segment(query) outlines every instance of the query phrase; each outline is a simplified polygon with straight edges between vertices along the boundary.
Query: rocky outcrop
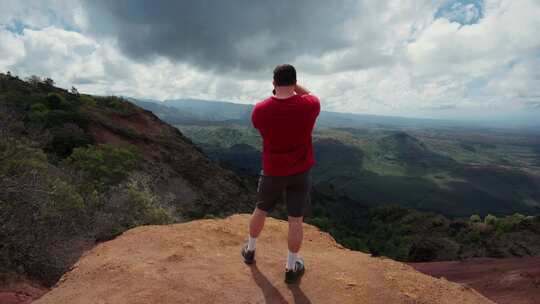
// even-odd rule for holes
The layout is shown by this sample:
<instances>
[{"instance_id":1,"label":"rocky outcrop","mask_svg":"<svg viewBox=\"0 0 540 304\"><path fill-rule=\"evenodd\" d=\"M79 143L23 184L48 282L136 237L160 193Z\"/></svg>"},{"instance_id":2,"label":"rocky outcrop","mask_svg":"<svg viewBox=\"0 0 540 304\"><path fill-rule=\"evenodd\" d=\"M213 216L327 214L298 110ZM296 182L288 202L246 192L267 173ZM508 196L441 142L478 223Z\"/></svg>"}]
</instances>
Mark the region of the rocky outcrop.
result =
<instances>
[{"instance_id":1,"label":"rocky outcrop","mask_svg":"<svg viewBox=\"0 0 540 304\"><path fill-rule=\"evenodd\" d=\"M327 234L310 225L305 225L305 236L302 254L306 262L306 273L299 285L287 285L283 282L284 260L287 248L286 241L287 222L269 218L264 231L259 238L255 265L249 266L244 264L239 252L247 233L248 215L235 215L225 219L215 220L202 220L166 226L141 226L128 231L111 241L100 244L83 256L73 269L64 275L57 286L35 303L39 304L68 303L74 304L93 303L314 303L446 303L493 303L473 290L458 284L424 275L405 264L345 249L339 245Z\"/></svg>"}]
</instances>

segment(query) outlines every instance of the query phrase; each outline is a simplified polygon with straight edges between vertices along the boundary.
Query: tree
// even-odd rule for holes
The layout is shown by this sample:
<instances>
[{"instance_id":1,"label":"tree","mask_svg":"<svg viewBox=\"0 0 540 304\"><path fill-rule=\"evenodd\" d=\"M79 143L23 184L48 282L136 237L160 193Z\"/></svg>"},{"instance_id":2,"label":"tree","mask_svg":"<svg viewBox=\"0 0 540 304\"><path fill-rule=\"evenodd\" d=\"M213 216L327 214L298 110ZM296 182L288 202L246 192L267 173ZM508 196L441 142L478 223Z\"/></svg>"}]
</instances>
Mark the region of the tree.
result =
<instances>
[{"instance_id":1,"label":"tree","mask_svg":"<svg viewBox=\"0 0 540 304\"><path fill-rule=\"evenodd\" d=\"M47 78L42 82L49 87L53 87L55 83L53 79L49 78Z\"/></svg>"},{"instance_id":2,"label":"tree","mask_svg":"<svg viewBox=\"0 0 540 304\"><path fill-rule=\"evenodd\" d=\"M41 84L42 79L38 76L34 75L31 75L25 79L28 83L34 86L37 86L40 82Z\"/></svg>"},{"instance_id":3,"label":"tree","mask_svg":"<svg viewBox=\"0 0 540 304\"><path fill-rule=\"evenodd\" d=\"M73 85L70 92L75 95L79 96L79 92Z\"/></svg>"}]
</instances>

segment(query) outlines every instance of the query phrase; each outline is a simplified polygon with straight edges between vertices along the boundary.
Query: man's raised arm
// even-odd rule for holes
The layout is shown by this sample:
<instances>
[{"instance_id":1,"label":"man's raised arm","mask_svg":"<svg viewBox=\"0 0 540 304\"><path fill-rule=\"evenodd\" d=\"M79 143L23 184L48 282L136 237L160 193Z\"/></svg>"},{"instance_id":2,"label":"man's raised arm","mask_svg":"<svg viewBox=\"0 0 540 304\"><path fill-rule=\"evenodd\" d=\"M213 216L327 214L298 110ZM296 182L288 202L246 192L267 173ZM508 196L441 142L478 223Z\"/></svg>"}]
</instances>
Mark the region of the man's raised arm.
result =
<instances>
[{"instance_id":1,"label":"man's raised arm","mask_svg":"<svg viewBox=\"0 0 540 304\"><path fill-rule=\"evenodd\" d=\"M301 96L303 95L310 94L310 91L309 91L300 85L298 84L297 83L294 90L296 94Z\"/></svg>"},{"instance_id":2,"label":"man's raised arm","mask_svg":"<svg viewBox=\"0 0 540 304\"><path fill-rule=\"evenodd\" d=\"M296 94L300 96L308 95L310 95L304 99L308 99L313 106L313 110L315 114L315 117L319 115L320 111L320 104L319 100L316 96L311 94L308 90L301 86L297 84L294 90Z\"/></svg>"}]
</instances>

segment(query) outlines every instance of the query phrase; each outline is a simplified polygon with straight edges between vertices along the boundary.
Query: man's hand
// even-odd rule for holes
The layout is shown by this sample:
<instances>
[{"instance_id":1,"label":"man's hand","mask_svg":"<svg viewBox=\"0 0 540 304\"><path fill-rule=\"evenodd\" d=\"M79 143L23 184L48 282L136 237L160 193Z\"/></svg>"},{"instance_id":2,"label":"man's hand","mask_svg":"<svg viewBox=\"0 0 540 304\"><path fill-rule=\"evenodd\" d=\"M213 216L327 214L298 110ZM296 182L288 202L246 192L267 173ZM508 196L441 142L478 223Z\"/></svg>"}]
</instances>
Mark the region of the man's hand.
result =
<instances>
[{"instance_id":1,"label":"man's hand","mask_svg":"<svg viewBox=\"0 0 540 304\"><path fill-rule=\"evenodd\" d=\"M303 95L310 94L310 92L306 89L298 84L296 84L294 90L294 92L298 95L302 96Z\"/></svg>"}]
</instances>

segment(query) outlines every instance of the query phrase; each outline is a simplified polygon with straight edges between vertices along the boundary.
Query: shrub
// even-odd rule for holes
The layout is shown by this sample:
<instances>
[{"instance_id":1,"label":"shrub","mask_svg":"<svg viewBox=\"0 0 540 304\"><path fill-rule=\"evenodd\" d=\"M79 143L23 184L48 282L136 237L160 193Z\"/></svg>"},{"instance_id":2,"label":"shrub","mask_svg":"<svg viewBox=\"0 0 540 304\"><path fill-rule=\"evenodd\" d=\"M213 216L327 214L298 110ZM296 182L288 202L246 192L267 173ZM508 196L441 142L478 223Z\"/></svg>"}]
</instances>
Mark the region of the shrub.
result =
<instances>
[{"instance_id":1,"label":"shrub","mask_svg":"<svg viewBox=\"0 0 540 304\"><path fill-rule=\"evenodd\" d=\"M88 148L75 148L70 156L63 161L63 164L74 170L82 172L85 176L87 181L96 189L102 192L113 186L117 185L125 179L128 175L139 167L138 163L139 158L134 149L117 148L111 145L105 144L105 145L86 147Z\"/></svg>"},{"instance_id":2,"label":"shrub","mask_svg":"<svg viewBox=\"0 0 540 304\"><path fill-rule=\"evenodd\" d=\"M397 205L386 205L374 208L369 211L369 217L373 220L377 220L389 222L395 222L401 220L405 216L411 212L411 210L405 208Z\"/></svg>"},{"instance_id":3,"label":"shrub","mask_svg":"<svg viewBox=\"0 0 540 304\"><path fill-rule=\"evenodd\" d=\"M409 251L408 261L421 262L425 262L439 260L452 260L456 259L459 253L459 245L455 242L445 238L426 236L414 238Z\"/></svg>"},{"instance_id":4,"label":"shrub","mask_svg":"<svg viewBox=\"0 0 540 304\"><path fill-rule=\"evenodd\" d=\"M97 104L96 100L94 100L91 96L87 95L80 95L79 99L81 103L82 104L86 104L92 106L96 106Z\"/></svg>"},{"instance_id":5,"label":"shrub","mask_svg":"<svg viewBox=\"0 0 540 304\"><path fill-rule=\"evenodd\" d=\"M316 226L323 231L328 231L331 225L331 222L329 218L328 217L320 216L322 217L318 217L308 218L307 221L310 224Z\"/></svg>"},{"instance_id":6,"label":"shrub","mask_svg":"<svg viewBox=\"0 0 540 304\"><path fill-rule=\"evenodd\" d=\"M146 181L132 177L130 180L110 189L108 197L102 208L96 213L96 236L98 240L107 240L116 236L126 230L139 225L160 224L169 224L174 220L169 211L162 207L158 197L153 194L146 184Z\"/></svg>"},{"instance_id":7,"label":"shrub","mask_svg":"<svg viewBox=\"0 0 540 304\"><path fill-rule=\"evenodd\" d=\"M123 98L115 96L107 96L105 97L94 97L94 98L98 105L108 108L121 115L126 115L130 114L130 113L126 107L127 103Z\"/></svg>"},{"instance_id":8,"label":"shrub","mask_svg":"<svg viewBox=\"0 0 540 304\"><path fill-rule=\"evenodd\" d=\"M42 103L36 103L32 105L30 109L30 113L28 115L30 121L40 123L44 123L46 119L49 109Z\"/></svg>"},{"instance_id":9,"label":"shrub","mask_svg":"<svg viewBox=\"0 0 540 304\"><path fill-rule=\"evenodd\" d=\"M496 216L489 214L484 218L484 223L493 227L495 227L498 221L498 218Z\"/></svg>"},{"instance_id":10,"label":"shrub","mask_svg":"<svg viewBox=\"0 0 540 304\"><path fill-rule=\"evenodd\" d=\"M526 220L526 216L523 215L518 213L515 213L515 214L501 218L497 221L495 226L496 230L500 233L505 233L513 231L517 229L522 222Z\"/></svg>"},{"instance_id":11,"label":"shrub","mask_svg":"<svg viewBox=\"0 0 540 304\"><path fill-rule=\"evenodd\" d=\"M470 222L477 223L481 222L481 218L480 217L478 214L474 214L470 216Z\"/></svg>"},{"instance_id":12,"label":"shrub","mask_svg":"<svg viewBox=\"0 0 540 304\"><path fill-rule=\"evenodd\" d=\"M49 93L46 99L46 105L48 109L53 110L69 110L73 107L64 99L65 98L57 93Z\"/></svg>"},{"instance_id":13,"label":"shrub","mask_svg":"<svg viewBox=\"0 0 540 304\"><path fill-rule=\"evenodd\" d=\"M57 126L61 126L66 123L73 123L83 128L85 128L88 122L87 118L84 115L77 111L57 110L50 110L47 114L45 118L45 128L51 128Z\"/></svg>"},{"instance_id":14,"label":"shrub","mask_svg":"<svg viewBox=\"0 0 540 304\"><path fill-rule=\"evenodd\" d=\"M86 128L89 120L79 110L79 102L76 98L68 101L60 93L51 93L45 96L36 94L25 97L19 96L14 98L15 102L20 100L20 104L26 104L28 108L25 109L26 120L24 121L34 124L36 124L41 127L50 128L61 126L66 123L72 123L77 125L82 128Z\"/></svg>"},{"instance_id":15,"label":"shrub","mask_svg":"<svg viewBox=\"0 0 540 304\"><path fill-rule=\"evenodd\" d=\"M363 238L350 236L351 237L346 237L341 240L340 243L344 246L353 250L366 251L368 251L368 247Z\"/></svg>"},{"instance_id":16,"label":"shrub","mask_svg":"<svg viewBox=\"0 0 540 304\"><path fill-rule=\"evenodd\" d=\"M50 180L50 186L48 196L49 199L45 201L43 205L40 206L40 215L38 219L44 223L56 224L61 223L68 226L72 231L76 231L79 225L84 224L81 222L84 218L83 214L85 211L85 205L83 199L72 185L61 179Z\"/></svg>"},{"instance_id":17,"label":"shrub","mask_svg":"<svg viewBox=\"0 0 540 304\"><path fill-rule=\"evenodd\" d=\"M88 219L85 204L81 196L77 193L76 189L60 171L48 164L46 156L38 149L32 148L28 142L10 138L1 138L0 143L0 181L0 228L0 259L7 261L4 267L22 272L49 283L56 281L79 256L82 251L74 249L73 244L80 243L75 239L85 238L85 227L88 227Z\"/></svg>"},{"instance_id":18,"label":"shrub","mask_svg":"<svg viewBox=\"0 0 540 304\"><path fill-rule=\"evenodd\" d=\"M55 154L57 156L61 159L65 158L72 154L73 150L78 147L86 147L94 143L93 138L85 133L81 128L74 124L69 123L64 125L61 127L53 128L51 131L52 136L52 140L46 145L45 150L46 152Z\"/></svg>"},{"instance_id":19,"label":"shrub","mask_svg":"<svg viewBox=\"0 0 540 304\"><path fill-rule=\"evenodd\" d=\"M47 165L47 156L37 149L31 147L29 142L10 137L0 138L0 174L8 176L15 176L24 172L44 169ZM1 183L2 187L7 185L5 183Z\"/></svg>"}]
</instances>

